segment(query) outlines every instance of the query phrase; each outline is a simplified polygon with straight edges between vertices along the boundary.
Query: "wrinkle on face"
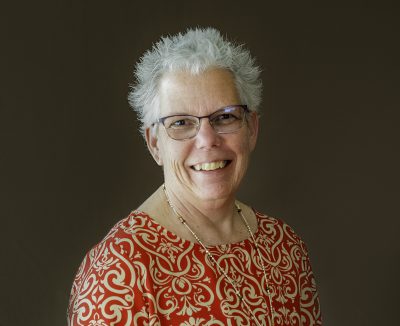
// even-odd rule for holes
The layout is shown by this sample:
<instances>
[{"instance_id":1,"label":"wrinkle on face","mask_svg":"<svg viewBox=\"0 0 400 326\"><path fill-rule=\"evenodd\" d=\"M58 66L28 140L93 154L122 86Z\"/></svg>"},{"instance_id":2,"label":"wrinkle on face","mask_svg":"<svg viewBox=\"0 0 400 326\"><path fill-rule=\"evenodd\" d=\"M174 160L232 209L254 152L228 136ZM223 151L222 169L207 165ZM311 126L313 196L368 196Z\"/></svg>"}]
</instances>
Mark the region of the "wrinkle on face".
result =
<instances>
[{"instance_id":1,"label":"wrinkle on face","mask_svg":"<svg viewBox=\"0 0 400 326\"><path fill-rule=\"evenodd\" d=\"M250 154L254 147L255 141L246 122L237 132L226 134L217 134L207 120L202 118L199 132L196 137L183 141L178 141L170 138L161 125L157 133L157 148L153 147L151 151L156 152L163 164L165 180L169 190L174 193L182 200L189 199L193 201L198 200L213 200L227 198L234 196L246 171ZM188 114L198 116L206 116L225 106L236 104L246 104L241 102L231 72L220 69L213 69L197 75L193 75L187 72L169 73L162 78L160 85L160 94L161 116L177 114ZM217 172L196 171L190 167L194 164L213 161L214 160L231 160L231 163Z\"/></svg>"}]
</instances>

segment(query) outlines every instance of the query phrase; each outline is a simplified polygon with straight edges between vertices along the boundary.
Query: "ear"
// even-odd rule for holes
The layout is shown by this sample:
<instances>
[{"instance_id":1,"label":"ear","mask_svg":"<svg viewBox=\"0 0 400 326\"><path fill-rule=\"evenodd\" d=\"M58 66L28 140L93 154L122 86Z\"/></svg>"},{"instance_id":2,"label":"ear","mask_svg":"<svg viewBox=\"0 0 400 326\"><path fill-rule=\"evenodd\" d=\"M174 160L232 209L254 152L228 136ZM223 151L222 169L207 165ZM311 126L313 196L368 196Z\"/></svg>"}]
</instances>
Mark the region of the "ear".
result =
<instances>
[{"instance_id":1,"label":"ear","mask_svg":"<svg viewBox=\"0 0 400 326\"><path fill-rule=\"evenodd\" d=\"M158 138L157 132L157 128L155 127L148 127L150 128L146 128L145 132L146 142L148 148L151 154L158 165L161 166L163 165L162 160L160 153Z\"/></svg>"},{"instance_id":2,"label":"ear","mask_svg":"<svg viewBox=\"0 0 400 326\"><path fill-rule=\"evenodd\" d=\"M257 113L258 112L251 112L249 116L248 122L249 138L249 142L250 150L253 151L256 145L258 136L259 126L259 117Z\"/></svg>"}]
</instances>

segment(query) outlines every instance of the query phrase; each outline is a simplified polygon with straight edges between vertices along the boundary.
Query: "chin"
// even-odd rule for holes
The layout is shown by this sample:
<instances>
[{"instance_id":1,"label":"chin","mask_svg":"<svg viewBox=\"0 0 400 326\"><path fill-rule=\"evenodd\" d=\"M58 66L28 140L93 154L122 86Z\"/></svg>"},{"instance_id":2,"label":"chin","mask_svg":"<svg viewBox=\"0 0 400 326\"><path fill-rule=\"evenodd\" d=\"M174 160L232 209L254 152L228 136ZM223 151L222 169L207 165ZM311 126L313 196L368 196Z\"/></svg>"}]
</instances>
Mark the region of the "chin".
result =
<instances>
[{"instance_id":1,"label":"chin","mask_svg":"<svg viewBox=\"0 0 400 326\"><path fill-rule=\"evenodd\" d=\"M213 201L227 199L231 198L235 196L235 189L229 184L211 184L207 183L209 184L204 184L196 185L196 192L198 197L202 200Z\"/></svg>"}]
</instances>

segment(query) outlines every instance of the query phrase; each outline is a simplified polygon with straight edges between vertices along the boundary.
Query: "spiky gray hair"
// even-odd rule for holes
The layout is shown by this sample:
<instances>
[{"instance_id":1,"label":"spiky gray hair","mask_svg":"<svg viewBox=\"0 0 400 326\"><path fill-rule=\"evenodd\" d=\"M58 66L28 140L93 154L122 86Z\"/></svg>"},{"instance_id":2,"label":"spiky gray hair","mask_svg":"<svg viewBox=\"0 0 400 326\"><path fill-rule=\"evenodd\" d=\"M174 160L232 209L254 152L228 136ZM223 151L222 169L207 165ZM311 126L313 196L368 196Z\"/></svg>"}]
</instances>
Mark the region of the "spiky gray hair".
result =
<instances>
[{"instance_id":1,"label":"spiky gray hair","mask_svg":"<svg viewBox=\"0 0 400 326\"><path fill-rule=\"evenodd\" d=\"M257 112L261 101L262 83L260 76L260 68L255 64L255 60L243 45L237 45L224 38L219 31L213 28L196 28L187 30L184 34L180 33L173 36L163 37L149 50L144 54L136 65L134 73L137 82L132 86L128 96L129 103L136 112L141 123L141 131L143 135L146 129L160 117L160 111L158 95L159 83L165 72L187 71L193 74L199 74L210 68L223 68L232 72L241 101L248 106L250 110Z\"/></svg>"}]
</instances>

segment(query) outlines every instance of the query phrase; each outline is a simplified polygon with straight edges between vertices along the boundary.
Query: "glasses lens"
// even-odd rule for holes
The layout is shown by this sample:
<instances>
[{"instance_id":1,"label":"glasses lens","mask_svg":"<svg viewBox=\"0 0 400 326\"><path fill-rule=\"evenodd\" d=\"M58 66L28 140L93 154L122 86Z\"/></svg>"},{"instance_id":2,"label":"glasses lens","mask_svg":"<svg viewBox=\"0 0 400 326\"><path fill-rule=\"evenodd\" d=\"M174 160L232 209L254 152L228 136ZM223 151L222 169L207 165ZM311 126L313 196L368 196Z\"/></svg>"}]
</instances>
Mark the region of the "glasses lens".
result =
<instances>
[{"instance_id":1,"label":"glasses lens","mask_svg":"<svg viewBox=\"0 0 400 326\"><path fill-rule=\"evenodd\" d=\"M233 132L238 130L242 127L245 115L243 107L229 107L224 109L223 109L216 112L210 117L210 121L215 131L219 133L228 133Z\"/></svg>"},{"instance_id":2,"label":"glasses lens","mask_svg":"<svg viewBox=\"0 0 400 326\"><path fill-rule=\"evenodd\" d=\"M192 138L196 136L200 125L200 120L208 118L211 125L216 133L230 133L239 130L243 125L247 110L246 106L230 106L215 112L209 116L198 117L189 115L183 115L169 116L161 119L162 122L169 136L170 137L176 140L184 140Z\"/></svg>"},{"instance_id":3,"label":"glasses lens","mask_svg":"<svg viewBox=\"0 0 400 326\"><path fill-rule=\"evenodd\" d=\"M164 124L167 132L170 137L177 140L181 140L191 138L196 135L199 123L197 117L187 116L173 116L165 119Z\"/></svg>"}]
</instances>

